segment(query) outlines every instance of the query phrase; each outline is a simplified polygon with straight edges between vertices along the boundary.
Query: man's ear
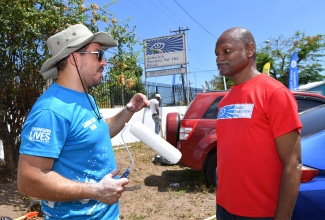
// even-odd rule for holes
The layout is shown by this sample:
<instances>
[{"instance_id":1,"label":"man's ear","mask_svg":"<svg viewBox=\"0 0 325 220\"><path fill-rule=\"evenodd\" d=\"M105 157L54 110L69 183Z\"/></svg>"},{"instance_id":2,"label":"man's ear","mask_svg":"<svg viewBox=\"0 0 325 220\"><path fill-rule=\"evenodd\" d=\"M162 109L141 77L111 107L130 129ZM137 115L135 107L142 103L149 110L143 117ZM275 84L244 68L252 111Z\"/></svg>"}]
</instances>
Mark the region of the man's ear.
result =
<instances>
[{"instance_id":1,"label":"man's ear","mask_svg":"<svg viewBox=\"0 0 325 220\"><path fill-rule=\"evenodd\" d=\"M254 55L256 48L255 49L255 44L252 42L251 42L247 44L246 47L246 52L248 57L252 57Z\"/></svg>"},{"instance_id":2,"label":"man's ear","mask_svg":"<svg viewBox=\"0 0 325 220\"><path fill-rule=\"evenodd\" d=\"M78 54L74 52L70 54L68 58L69 62L74 66L76 65L77 62L78 64L78 56L75 55Z\"/></svg>"}]
</instances>

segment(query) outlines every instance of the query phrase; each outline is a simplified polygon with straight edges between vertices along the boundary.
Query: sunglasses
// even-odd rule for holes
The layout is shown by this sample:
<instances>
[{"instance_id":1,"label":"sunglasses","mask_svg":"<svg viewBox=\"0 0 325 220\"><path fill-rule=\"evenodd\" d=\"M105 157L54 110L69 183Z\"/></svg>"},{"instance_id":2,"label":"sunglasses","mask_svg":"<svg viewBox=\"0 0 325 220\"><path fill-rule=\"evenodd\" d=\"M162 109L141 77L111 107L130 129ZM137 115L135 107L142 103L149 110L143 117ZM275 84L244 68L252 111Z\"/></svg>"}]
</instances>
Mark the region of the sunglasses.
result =
<instances>
[{"instance_id":1,"label":"sunglasses","mask_svg":"<svg viewBox=\"0 0 325 220\"><path fill-rule=\"evenodd\" d=\"M77 53L84 54L97 54L98 60L100 62L103 60L104 56L104 51L102 50L98 50L100 51L89 52L91 51L79 52Z\"/></svg>"}]
</instances>

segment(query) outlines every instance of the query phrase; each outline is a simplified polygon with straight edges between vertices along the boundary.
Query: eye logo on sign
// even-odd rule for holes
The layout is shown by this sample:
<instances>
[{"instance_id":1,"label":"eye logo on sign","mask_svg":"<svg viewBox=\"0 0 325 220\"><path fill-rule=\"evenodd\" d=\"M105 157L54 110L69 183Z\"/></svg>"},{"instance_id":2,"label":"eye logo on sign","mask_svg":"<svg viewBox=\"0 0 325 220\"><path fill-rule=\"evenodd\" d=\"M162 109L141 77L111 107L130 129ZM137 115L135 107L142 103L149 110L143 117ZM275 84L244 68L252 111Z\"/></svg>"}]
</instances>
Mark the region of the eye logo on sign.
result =
<instances>
[{"instance_id":1,"label":"eye logo on sign","mask_svg":"<svg viewBox=\"0 0 325 220\"><path fill-rule=\"evenodd\" d=\"M146 43L147 47L146 51L146 55L152 55L160 53L166 53L183 51L184 50L183 45L183 36L179 35L180 36L176 36L152 39L153 40L147 40Z\"/></svg>"},{"instance_id":2,"label":"eye logo on sign","mask_svg":"<svg viewBox=\"0 0 325 220\"><path fill-rule=\"evenodd\" d=\"M164 46L165 48L165 43L160 42L156 42L158 43L153 44L151 48L150 47L150 51L152 51L154 53L162 53L163 51Z\"/></svg>"}]
</instances>

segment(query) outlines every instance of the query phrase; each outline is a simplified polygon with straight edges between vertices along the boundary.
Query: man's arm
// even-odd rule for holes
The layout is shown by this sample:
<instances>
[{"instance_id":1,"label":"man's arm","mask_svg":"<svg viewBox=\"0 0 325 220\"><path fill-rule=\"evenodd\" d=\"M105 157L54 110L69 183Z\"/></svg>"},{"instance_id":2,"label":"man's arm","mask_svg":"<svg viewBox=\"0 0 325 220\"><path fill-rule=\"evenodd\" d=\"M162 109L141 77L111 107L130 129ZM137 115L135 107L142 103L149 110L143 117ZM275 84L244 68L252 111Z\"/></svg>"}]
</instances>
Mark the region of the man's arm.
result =
<instances>
[{"instance_id":1,"label":"man's arm","mask_svg":"<svg viewBox=\"0 0 325 220\"><path fill-rule=\"evenodd\" d=\"M126 122L127 123L129 121L135 112L134 112L130 110L127 107L112 117L110 118L105 119L105 120L109 127L110 133L110 137L112 138L115 136L124 128Z\"/></svg>"},{"instance_id":2,"label":"man's arm","mask_svg":"<svg viewBox=\"0 0 325 220\"><path fill-rule=\"evenodd\" d=\"M301 155L301 149L300 136L299 131L295 130L275 139L277 148L277 151L282 163L283 168L282 173L279 191L279 195L277 207L275 215L274 220L282 220L286 219L290 220L298 194L301 178L301 168L302 164Z\"/></svg>"},{"instance_id":3,"label":"man's arm","mask_svg":"<svg viewBox=\"0 0 325 220\"><path fill-rule=\"evenodd\" d=\"M17 178L18 191L23 194L44 200L53 201L69 201L87 199L95 199L107 204L111 204L116 203L124 190L125 186L129 182L128 179L124 178L116 180L112 178L119 173L119 169L107 175L98 183L88 183L72 181L51 170L53 165L54 159L33 156L21 154L19 158Z\"/></svg>"},{"instance_id":4,"label":"man's arm","mask_svg":"<svg viewBox=\"0 0 325 220\"><path fill-rule=\"evenodd\" d=\"M134 113L139 111L144 107L146 107L150 105L149 101L147 100L146 96L140 93L136 93L138 94L135 94L127 105L128 106L111 118L109 118L105 119L105 120L109 127L110 131L110 137L112 138L118 134L123 128L133 115Z\"/></svg>"},{"instance_id":5,"label":"man's arm","mask_svg":"<svg viewBox=\"0 0 325 220\"><path fill-rule=\"evenodd\" d=\"M158 115L160 115L159 112L159 104L155 104L155 108Z\"/></svg>"}]
</instances>

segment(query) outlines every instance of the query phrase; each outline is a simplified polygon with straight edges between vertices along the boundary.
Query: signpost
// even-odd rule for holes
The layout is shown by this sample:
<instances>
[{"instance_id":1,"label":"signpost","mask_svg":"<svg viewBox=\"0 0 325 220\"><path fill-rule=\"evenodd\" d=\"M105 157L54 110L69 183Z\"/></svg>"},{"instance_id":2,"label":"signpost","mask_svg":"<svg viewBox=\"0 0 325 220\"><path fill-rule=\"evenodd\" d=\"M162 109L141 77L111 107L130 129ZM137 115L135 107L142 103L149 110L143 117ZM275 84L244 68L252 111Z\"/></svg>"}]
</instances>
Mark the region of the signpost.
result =
<instances>
[{"instance_id":1,"label":"signpost","mask_svg":"<svg viewBox=\"0 0 325 220\"><path fill-rule=\"evenodd\" d=\"M145 82L147 79L147 77L151 77L171 75L176 74L186 74L187 96L187 104L189 104L189 89L187 71L187 64L185 38L185 33L180 34L149 39L144 40L145 50L144 58L145 60L145 69L146 75ZM181 67L164 69L160 67L167 67L178 66ZM147 69L156 69L151 71L147 71ZM185 96L185 90L184 92L184 98ZM184 84L184 82L181 83Z\"/></svg>"},{"instance_id":2,"label":"signpost","mask_svg":"<svg viewBox=\"0 0 325 220\"><path fill-rule=\"evenodd\" d=\"M186 64L185 45L184 37L183 33L178 35L175 35L163 37L144 40L145 48L145 69L163 67L167 66L182 65Z\"/></svg>"}]
</instances>

